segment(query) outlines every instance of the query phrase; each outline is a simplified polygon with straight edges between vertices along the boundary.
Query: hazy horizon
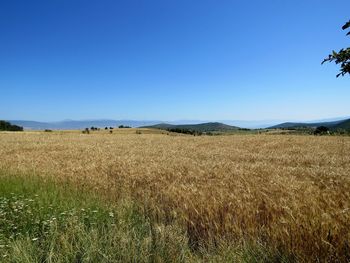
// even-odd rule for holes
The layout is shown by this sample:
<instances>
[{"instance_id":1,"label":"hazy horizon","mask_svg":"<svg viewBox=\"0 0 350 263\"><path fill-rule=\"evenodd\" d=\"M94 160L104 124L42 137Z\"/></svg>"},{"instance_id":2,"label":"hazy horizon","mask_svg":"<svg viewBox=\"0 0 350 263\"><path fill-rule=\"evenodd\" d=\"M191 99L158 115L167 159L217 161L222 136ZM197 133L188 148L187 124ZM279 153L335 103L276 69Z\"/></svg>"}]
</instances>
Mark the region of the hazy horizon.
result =
<instances>
[{"instance_id":1,"label":"hazy horizon","mask_svg":"<svg viewBox=\"0 0 350 263\"><path fill-rule=\"evenodd\" d=\"M214 119L209 119L179 118L169 119L147 118L136 118L120 117L122 118L113 117L77 118L69 118L65 117L58 119L52 119L30 118L23 118L19 117L15 118L4 118L5 114L1 114L1 119L10 121L11 120L31 121L42 122L51 122L74 121L92 121L107 120L111 120L115 121L116 120L120 121L124 120L133 121L149 121L172 122L183 122L188 121L189 123L193 122L216 122L231 121L254 122L295 122L299 121L306 122L325 121L340 120L350 118L350 113L348 114L333 116L334 115L326 116L321 116L313 118L282 118L284 117L278 118L260 118L262 119L254 118L250 118L244 119L238 118L222 119L218 118Z\"/></svg>"},{"instance_id":2,"label":"hazy horizon","mask_svg":"<svg viewBox=\"0 0 350 263\"><path fill-rule=\"evenodd\" d=\"M26 119L17 118L9 119L4 119L7 120L27 121L44 122L53 123L57 122L72 121L125 121L148 121L171 122L186 122L190 123L195 122L220 122L229 121L252 122L268 122L299 121L311 122L322 121L333 121L345 119L350 118L350 114L345 116L337 116L325 118L309 119L252 119L184 119L151 119L153 118L147 119L141 119L119 118L97 118L75 119L67 118L55 120Z\"/></svg>"},{"instance_id":3,"label":"hazy horizon","mask_svg":"<svg viewBox=\"0 0 350 263\"><path fill-rule=\"evenodd\" d=\"M35 129L33 130L42 129L80 129L92 126L99 127L103 127L107 126L116 127L121 125L125 125L135 127L151 126L157 124L166 123L175 125L194 124L198 124L218 122L221 123L242 128L256 129L265 128L288 122L297 123L301 122L306 123L310 123L331 122L349 119L350 116L342 117L326 119L308 120L138 120L120 119L122 120L114 119L93 119L77 120L67 119L59 121L43 122L32 120L7 120L16 125L22 126L26 129Z\"/></svg>"}]
</instances>

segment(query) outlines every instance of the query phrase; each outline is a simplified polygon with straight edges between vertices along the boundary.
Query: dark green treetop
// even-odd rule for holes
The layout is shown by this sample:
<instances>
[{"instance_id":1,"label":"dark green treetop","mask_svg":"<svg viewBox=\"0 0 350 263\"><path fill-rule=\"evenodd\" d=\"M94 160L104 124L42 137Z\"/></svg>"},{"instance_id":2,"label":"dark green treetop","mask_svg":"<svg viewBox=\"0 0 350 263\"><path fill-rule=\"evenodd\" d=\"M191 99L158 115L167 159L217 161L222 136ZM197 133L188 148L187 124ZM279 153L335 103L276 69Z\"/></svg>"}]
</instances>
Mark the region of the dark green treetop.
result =
<instances>
[{"instance_id":1,"label":"dark green treetop","mask_svg":"<svg viewBox=\"0 0 350 263\"><path fill-rule=\"evenodd\" d=\"M340 73L336 75L336 77L343 76L347 74L350 74L350 47L346 48L344 48L337 52L336 51L332 51L332 54L329 55L328 58L324 59L322 63L323 64L326 62L333 62L333 60L336 64L340 64L341 70L340 68ZM349 21L341 28L344 30L349 29L350 27L350 21ZM350 35L350 30L349 32L345 35Z\"/></svg>"}]
</instances>

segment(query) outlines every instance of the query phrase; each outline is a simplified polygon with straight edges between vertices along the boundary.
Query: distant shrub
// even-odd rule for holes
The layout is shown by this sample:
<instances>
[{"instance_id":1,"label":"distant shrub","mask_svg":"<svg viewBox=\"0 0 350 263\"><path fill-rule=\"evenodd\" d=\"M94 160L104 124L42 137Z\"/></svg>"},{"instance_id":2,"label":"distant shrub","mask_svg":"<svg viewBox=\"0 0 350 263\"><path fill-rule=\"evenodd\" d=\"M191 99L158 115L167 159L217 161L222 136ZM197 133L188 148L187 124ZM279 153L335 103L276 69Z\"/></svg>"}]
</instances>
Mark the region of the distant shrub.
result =
<instances>
[{"instance_id":1,"label":"distant shrub","mask_svg":"<svg viewBox=\"0 0 350 263\"><path fill-rule=\"evenodd\" d=\"M89 128L84 128L86 129L81 132L84 134L89 134L90 133Z\"/></svg>"},{"instance_id":2,"label":"distant shrub","mask_svg":"<svg viewBox=\"0 0 350 263\"><path fill-rule=\"evenodd\" d=\"M52 132L52 130L50 129L46 129L43 131L48 132Z\"/></svg>"},{"instance_id":3,"label":"distant shrub","mask_svg":"<svg viewBox=\"0 0 350 263\"><path fill-rule=\"evenodd\" d=\"M118 128L132 128L129 126L123 125L119 125Z\"/></svg>"},{"instance_id":4,"label":"distant shrub","mask_svg":"<svg viewBox=\"0 0 350 263\"><path fill-rule=\"evenodd\" d=\"M110 130L109 133L112 134L113 132L113 130Z\"/></svg>"},{"instance_id":5,"label":"distant shrub","mask_svg":"<svg viewBox=\"0 0 350 263\"><path fill-rule=\"evenodd\" d=\"M15 125L13 125L9 122L1 120L0 121L0 131L23 131L23 127Z\"/></svg>"},{"instance_id":6,"label":"distant shrub","mask_svg":"<svg viewBox=\"0 0 350 263\"><path fill-rule=\"evenodd\" d=\"M136 134L141 134L143 133L139 130L136 130Z\"/></svg>"},{"instance_id":7,"label":"distant shrub","mask_svg":"<svg viewBox=\"0 0 350 263\"><path fill-rule=\"evenodd\" d=\"M314 135L320 135L329 134L329 128L324 126L320 126L316 128L314 132Z\"/></svg>"}]
</instances>

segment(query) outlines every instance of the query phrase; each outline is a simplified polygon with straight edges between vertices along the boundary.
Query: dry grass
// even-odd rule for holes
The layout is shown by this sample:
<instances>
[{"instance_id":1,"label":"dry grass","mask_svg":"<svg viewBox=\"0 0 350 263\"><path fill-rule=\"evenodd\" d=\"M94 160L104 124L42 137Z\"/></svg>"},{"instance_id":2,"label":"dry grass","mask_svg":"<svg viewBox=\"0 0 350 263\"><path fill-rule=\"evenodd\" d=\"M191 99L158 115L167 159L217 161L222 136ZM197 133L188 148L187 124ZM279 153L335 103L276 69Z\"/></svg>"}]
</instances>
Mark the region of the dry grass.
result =
<instances>
[{"instance_id":1,"label":"dry grass","mask_svg":"<svg viewBox=\"0 0 350 263\"><path fill-rule=\"evenodd\" d=\"M181 223L186 231L193 250L207 244L220 244L223 240L237 244L257 243L301 261L350 261L350 137L326 137L279 135L255 135L209 136L196 137L190 136L169 136L165 134L135 134L135 130L119 132L107 135L101 131L89 134L59 132L47 133L36 132L18 133L0 133L0 169L18 172L32 172L62 180L70 180L80 187L91 187L114 198L131 197L143 204L143 209L157 220L164 223L176 221Z\"/></svg>"}]
</instances>

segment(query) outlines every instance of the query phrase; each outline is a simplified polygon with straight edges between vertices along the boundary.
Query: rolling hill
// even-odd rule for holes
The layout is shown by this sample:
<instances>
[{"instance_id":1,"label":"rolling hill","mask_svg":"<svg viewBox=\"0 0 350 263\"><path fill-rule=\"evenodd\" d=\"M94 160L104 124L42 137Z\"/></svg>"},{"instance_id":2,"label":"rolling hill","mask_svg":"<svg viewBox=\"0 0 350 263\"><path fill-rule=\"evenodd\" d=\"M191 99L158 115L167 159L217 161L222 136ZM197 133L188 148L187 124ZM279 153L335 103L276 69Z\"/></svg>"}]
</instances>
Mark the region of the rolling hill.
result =
<instances>
[{"instance_id":1,"label":"rolling hill","mask_svg":"<svg viewBox=\"0 0 350 263\"><path fill-rule=\"evenodd\" d=\"M226 131L235 130L239 129L239 127L228 125L222 123L216 122L207 122L209 123L193 124L187 124L175 125L166 123L162 123L154 125L148 126L143 126L143 128L152 128L168 130L171 129L181 129L194 131L199 132L210 132L219 131L221 132Z\"/></svg>"},{"instance_id":2,"label":"rolling hill","mask_svg":"<svg viewBox=\"0 0 350 263\"><path fill-rule=\"evenodd\" d=\"M238 127L224 124L217 122L212 122L196 124L177 124L160 123L160 121L153 120L149 121L120 120L107 120L99 119L97 120L67 120L56 122L43 122L20 120L10 120L11 123L22 126L27 130L42 130L46 129L61 130L77 130L82 129L93 126L101 128L108 127L117 127L120 125L125 125L133 127L145 127L150 128L165 129L178 128L204 132L211 131L224 131L238 129Z\"/></svg>"},{"instance_id":3,"label":"rolling hill","mask_svg":"<svg viewBox=\"0 0 350 263\"><path fill-rule=\"evenodd\" d=\"M348 119L347 120L340 122L330 128L334 129L339 129L350 130L350 119Z\"/></svg>"},{"instance_id":4,"label":"rolling hill","mask_svg":"<svg viewBox=\"0 0 350 263\"><path fill-rule=\"evenodd\" d=\"M320 126L324 126L327 127L332 130L342 129L346 130L350 130L350 119L346 119L344 120L340 120L328 122L323 122L305 123L287 122L276 125L269 127L269 129L284 129L309 128L315 128Z\"/></svg>"},{"instance_id":5,"label":"rolling hill","mask_svg":"<svg viewBox=\"0 0 350 263\"><path fill-rule=\"evenodd\" d=\"M42 130L46 129L59 130L75 130L84 129L92 126L101 128L108 127L117 127L120 125L124 125L134 127L142 127L162 129L185 129L204 132L211 131L226 131L238 129L241 127L256 128L268 127L268 129L308 128L315 128L319 126L325 126L331 129L341 129L350 130L350 118L345 118L341 120L337 119L311 122L286 122L272 126L259 124L260 125L254 126L248 121L247 123L236 121L223 121L227 124L220 122L209 122L191 121L193 124L186 124L186 121L176 121L165 123L161 123L161 121L153 120L146 121L124 120L111 120L107 119L87 120L67 120L56 122L43 122L23 120L6 120L11 123L22 127L26 130ZM242 123L239 128L236 123ZM234 125L227 125L232 124Z\"/></svg>"}]
</instances>

